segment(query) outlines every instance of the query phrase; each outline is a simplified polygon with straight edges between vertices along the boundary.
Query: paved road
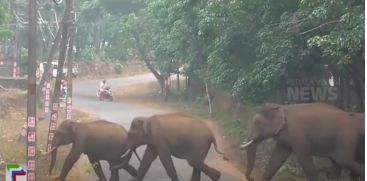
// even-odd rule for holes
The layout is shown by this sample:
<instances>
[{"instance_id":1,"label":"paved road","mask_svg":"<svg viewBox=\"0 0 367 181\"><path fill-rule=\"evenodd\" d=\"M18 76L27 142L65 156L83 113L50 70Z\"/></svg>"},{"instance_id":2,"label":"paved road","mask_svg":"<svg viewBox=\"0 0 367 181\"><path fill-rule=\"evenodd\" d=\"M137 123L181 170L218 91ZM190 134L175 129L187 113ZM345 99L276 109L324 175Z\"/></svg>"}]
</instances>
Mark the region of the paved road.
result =
<instances>
[{"instance_id":1,"label":"paved road","mask_svg":"<svg viewBox=\"0 0 367 181\"><path fill-rule=\"evenodd\" d=\"M109 121L118 123L129 129L131 121L135 116L148 116L159 113L164 113L170 111L159 109L154 109L127 102L99 102L96 96L96 92L99 86L100 80L78 80L74 85L74 98L73 103L75 108L95 114L101 118ZM215 168L219 169L222 173L221 181L237 181L244 180L244 176L236 169L232 165L221 160L221 158L214 152L212 148L209 152L206 162ZM112 88L121 87L126 87L135 84L151 82L155 80L152 74L145 74L131 77L114 79L108 79L106 83L114 85ZM155 159L144 180L149 181L170 181L159 159ZM186 161L178 159L173 159L179 178L184 181L190 179L192 171L192 168L188 165ZM123 170L120 170L120 180L130 180L132 177ZM109 178L109 167L107 163L103 161L102 164L105 175ZM138 168L138 162L135 156L133 156L130 162L134 167ZM145 145L136 150L141 158L145 149ZM90 180L98 180L94 172L90 176ZM206 175L202 174L202 180L205 181L211 181Z\"/></svg>"}]
</instances>

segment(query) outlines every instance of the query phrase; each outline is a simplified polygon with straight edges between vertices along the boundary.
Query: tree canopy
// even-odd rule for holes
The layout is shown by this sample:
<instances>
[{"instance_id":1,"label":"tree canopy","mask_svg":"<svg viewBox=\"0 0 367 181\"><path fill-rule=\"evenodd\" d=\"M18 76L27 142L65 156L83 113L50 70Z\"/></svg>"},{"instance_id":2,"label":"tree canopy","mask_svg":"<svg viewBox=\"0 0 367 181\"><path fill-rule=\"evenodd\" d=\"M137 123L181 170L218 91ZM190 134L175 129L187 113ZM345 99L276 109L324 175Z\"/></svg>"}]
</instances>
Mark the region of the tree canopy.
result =
<instances>
[{"instance_id":1,"label":"tree canopy","mask_svg":"<svg viewBox=\"0 0 367 181\"><path fill-rule=\"evenodd\" d=\"M146 6L129 18L133 17L134 21L126 21L122 28L136 26L131 31L138 34L141 42L149 51L161 67L171 67L166 64L173 64L177 66L188 65L189 69L193 69L192 73L199 72L207 72L203 78L208 80L213 84L229 91L244 100L263 101L267 100L275 90L284 89L287 79L320 79L325 73L325 66L329 67L334 77L340 76L345 72L349 72L351 78L360 82L364 87L364 71L357 68L364 64L364 1L300 0L275 1L234 0L222 1L215 0L195 1L150 0L146 2Z\"/></svg>"},{"instance_id":2,"label":"tree canopy","mask_svg":"<svg viewBox=\"0 0 367 181\"><path fill-rule=\"evenodd\" d=\"M130 56L137 56L155 64L163 72L172 72L179 67L183 67L186 74L199 80L208 82L215 87L228 91L242 100L262 102L274 98L276 92L284 92L290 79L305 79L312 80L325 79L325 74L330 73L342 88L344 80L352 80L355 89L364 90L364 0L287 0L283 1L271 0L267 1L245 0L205 0L201 1L183 0L120 1L114 0L102 1L94 0L92 1L80 1L81 15L82 22L91 22L99 28L81 25L79 33L79 43L86 49L95 47L91 52L99 52L98 48L103 48L107 57L123 58ZM355 91L361 99L364 95L364 91ZM98 42L98 46L92 46L93 42Z\"/></svg>"}]
</instances>

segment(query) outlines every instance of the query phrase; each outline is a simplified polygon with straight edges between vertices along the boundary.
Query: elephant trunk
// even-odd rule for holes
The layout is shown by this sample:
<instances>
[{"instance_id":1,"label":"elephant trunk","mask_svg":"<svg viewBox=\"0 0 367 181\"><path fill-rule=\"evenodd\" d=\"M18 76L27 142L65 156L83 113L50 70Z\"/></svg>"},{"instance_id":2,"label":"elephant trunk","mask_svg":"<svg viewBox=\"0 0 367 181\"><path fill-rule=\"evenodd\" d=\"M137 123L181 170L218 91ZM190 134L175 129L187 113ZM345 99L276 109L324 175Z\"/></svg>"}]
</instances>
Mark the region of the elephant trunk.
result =
<instances>
[{"instance_id":1,"label":"elephant trunk","mask_svg":"<svg viewBox=\"0 0 367 181\"><path fill-rule=\"evenodd\" d=\"M121 156L120 163L116 165L113 165L109 168L112 170L120 169L126 164L129 162L133 152L135 152L135 154L136 154L135 150L130 149L128 150L127 151L127 152Z\"/></svg>"},{"instance_id":2,"label":"elephant trunk","mask_svg":"<svg viewBox=\"0 0 367 181\"><path fill-rule=\"evenodd\" d=\"M56 161L57 151L57 147L54 147L51 152L51 163L49 169L49 175L53 174L52 173L52 171L55 165Z\"/></svg>"},{"instance_id":3,"label":"elephant trunk","mask_svg":"<svg viewBox=\"0 0 367 181\"><path fill-rule=\"evenodd\" d=\"M256 152L257 144L253 141L246 147L247 153L247 161L246 178L247 180L251 181L254 179L252 178L251 177L251 173L254 167L256 156Z\"/></svg>"}]
</instances>

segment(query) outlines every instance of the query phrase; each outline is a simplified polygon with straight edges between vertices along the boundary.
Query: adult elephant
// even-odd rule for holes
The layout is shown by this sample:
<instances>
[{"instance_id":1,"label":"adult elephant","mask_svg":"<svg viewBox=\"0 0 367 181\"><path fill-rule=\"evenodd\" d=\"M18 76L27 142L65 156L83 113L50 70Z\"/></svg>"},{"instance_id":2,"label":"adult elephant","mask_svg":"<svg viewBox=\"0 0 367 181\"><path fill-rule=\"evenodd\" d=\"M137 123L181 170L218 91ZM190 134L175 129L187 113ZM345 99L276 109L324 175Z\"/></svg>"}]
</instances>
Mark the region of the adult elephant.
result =
<instances>
[{"instance_id":1,"label":"adult elephant","mask_svg":"<svg viewBox=\"0 0 367 181\"><path fill-rule=\"evenodd\" d=\"M363 130L359 136L356 147L354 160L359 163L364 165L365 161L365 135ZM332 179L338 180L341 178L341 174L342 168L336 163L332 160L333 167L325 168L321 168L325 170L326 168L327 176ZM351 112L349 115L351 119L351 121L363 122L365 121L365 117L364 113L356 113ZM352 171L350 174L352 180L357 180L361 179L363 180L365 178L362 178L356 173Z\"/></svg>"},{"instance_id":2,"label":"adult elephant","mask_svg":"<svg viewBox=\"0 0 367 181\"><path fill-rule=\"evenodd\" d=\"M318 180L317 173L312 160L312 156L329 157L339 166L352 171L362 177L364 177L364 166L354 160L355 150L359 136L364 133L364 121L351 121L350 114L336 107L325 103L317 103L281 105L266 103L260 112L254 116L254 122L251 140L241 147L247 149L247 163L246 178L252 181L251 174L254 167L254 163L256 155L256 146L262 141L270 137L274 138L276 142L276 146L272 153L268 164L263 175L262 180L271 180L274 175L292 152L294 153L297 160L303 169L308 179L312 181Z\"/></svg>"},{"instance_id":3,"label":"adult elephant","mask_svg":"<svg viewBox=\"0 0 367 181\"><path fill-rule=\"evenodd\" d=\"M172 113L170 114L155 115L151 117L137 117L133 119L128 135L128 145L131 150L126 154L131 156L133 150L142 145L147 145L143 158L137 172L137 176L132 180L137 181L142 181L152 162L159 156L160 159L167 173L172 181L179 181L171 156L188 160L189 165L193 167L193 171L191 181L199 181L201 176L201 172L205 173L208 176L214 181L219 180L221 173L217 170L203 163L212 143L216 151L216 152L222 155L225 160L226 158L222 152L218 151L216 140L212 132L205 123L197 119L181 114ZM112 169L118 169L121 165L112 166Z\"/></svg>"},{"instance_id":4,"label":"adult elephant","mask_svg":"<svg viewBox=\"0 0 367 181\"><path fill-rule=\"evenodd\" d=\"M125 164L121 166L131 175L135 177L137 172L135 168L128 163L131 157L121 157L127 150L127 132L125 128L117 124L101 120L85 123L80 123L72 121L66 121L62 122L56 131L52 143L53 147L49 152L51 155L51 163L49 169L50 176L54 167L56 159L58 146L65 145L72 143L72 147L70 152L65 161L60 174L56 179L59 180L64 180L74 164L78 160L82 153L86 154L96 173L100 180L106 180L100 165L100 160L106 160L111 165L113 165L125 161ZM110 181L119 181L118 170L111 170L111 176Z\"/></svg>"}]
</instances>

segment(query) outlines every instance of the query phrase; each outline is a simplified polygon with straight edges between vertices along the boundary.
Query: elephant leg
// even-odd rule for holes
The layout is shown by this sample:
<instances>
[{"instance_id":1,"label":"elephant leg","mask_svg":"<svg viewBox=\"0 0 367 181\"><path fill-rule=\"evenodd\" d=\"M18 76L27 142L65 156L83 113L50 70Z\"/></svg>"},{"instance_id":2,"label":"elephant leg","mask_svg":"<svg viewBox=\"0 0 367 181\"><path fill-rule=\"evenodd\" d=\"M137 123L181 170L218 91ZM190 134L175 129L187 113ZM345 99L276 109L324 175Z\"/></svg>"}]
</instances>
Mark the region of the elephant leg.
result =
<instances>
[{"instance_id":1,"label":"elephant leg","mask_svg":"<svg viewBox=\"0 0 367 181\"><path fill-rule=\"evenodd\" d=\"M156 149L151 146L148 145L146 149L140 165L138 169L136 178L132 180L139 180L139 181L143 179L144 178L146 173L150 167L152 162L156 159L158 155Z\"/></svg>"},{"instance_id":2,"label":"elephant leg","mask_svg":"<svg viewBox=\"0 0 367 181\"><path fill-rule=\"evenodd\" d=\"M355 158L354 160L362 165L364 165L365 155L365 141L364 134L363 136L359 136L357 143L355 154ZM351 175L352 180L354 180L363 179L358 177L361 177L356 173L352 171L350 175Z\"/></svg>"},{"instance_id":3,"label":"elephant leg","mask_svg":"<svg viewBox=\"0 0 367 181\"><path fill-rule=\"evenodd\" d=\"M89 162L90 162L94 170L100 181L105 181L106 179L101 167L99 160L96 159L91 156L88 155Z\"/></svg>"},{"instance_id":4,"label":"elephant leg","mask_svg":"<svg viewBox=\"0 0 367 181\"><path fill-rule=\"evenodd\" d=\"M80 157L82 152L81 153L81 149L74 145L76 143L74 143L72 147L70 152L67 157L62 168L59 178L62 180L65 180L66 177L69 172L75 163Z\"/></svg>"},{"instance_id":5,"label":"elephant leg","mask_svg":"<svg viewBox=\"0 0 367 181\"><path fill-rule=\"evenodd\" d=\"M125 161L125 164L122 164L121 167L122 168L128 172L132 177L136 177L137 175L137 171L133 166L129 164L129 160L131 159L131 154L128 156L123 158L119 158L118 161L115 161L115 160L110 163L110 165L119 165L120 163L124 163Z\"/></svg>"},{"instance_id":6,"label":"elephant leg","mask_svg":"<svg viewBox=\"0 0 367 181\"><path fill-rule=\"evenodd\" d=\"M279 143L277 143L276 146L271 155L270 158L269 162L265 170L262 180L271 180L276 173L282 165L287 159L291 153L291 149L288 147Z\"/></svg>"},{"instance_id":7,"label":"elephant leg","mask_svg":"<svg viewBox=\"0 0 367 181\"><path fill-rule=\"evenodd\" d=\"M326 174L327 178L337 180L341 178L342 169L341 166L337 164L333 158L330 158L331 163L332 163L330 167L328 168L327 169Z\"/></svg>"},{"instance_id":8,"label":"elephant leg","mask_svg":"<svg viewBox=\"0 0 367 181\"><path fill-rule=\"evenodd\" d=\"M358 175L362 178L364 178L364 170L365 172L364 166L357 162L352 159L340 158L334 158L338 165L340 165L342 167L352 171L354 173Z\"/></svg>"},{"instance_id":9,"label":"elephant leg","mask_svg":"<svg viewBox=\"0 0 367 181\"><path fill-rule=\"evenodd\" d=\"M196 150L194 155L191 155L187 161L188 161L189 165L193 167L194 168L192 178L193 181L193 178L198 178L197 180L199 181L200 179L200 172L204 172L207 176L211 178L211 180L216 181L220 179L221 173L217 170L211 167L210 167L204 163L205 158L208 152L211 145L211 143L209 143L209 144L203 147L203 149Z\"/></svg>"},{"instance_id":10,"label":"elephant leg","mask_svg":"<svg viewBox=\"0 0 367 181\"><path fill-rule=\"evenodd\" d=\"M295 152L294 151L297 160L301 166L305 173L307 178L311 181L316 181L318 180L317 171L313 163L313 159L311 155L306 152L298 150L294 150Z\"/></svg>"},{"instance_id":11,"label":"elephant leg","mask_svg":"<svg viewBox=\"0 0 367 181\"><path fill-rule=\"evenodd\" d=\"M348 140L348 137L343 137L344 139L339 146L339 148L333 156L334 161L343 168L345 168L349 170L353 173L358 175L362 178L364 178L364 170L365 172L364 165L363 165L359 163L355 160L355 150L357 147L357 140L355 139L349 138ZM350 149L344 149L346 148L352 148ZM349 141L351 140L356 140L354 141Z\"/></svg>"},{"instance_id":12,"label":"elephant leg","mask_svg":"<svg viewBox=\"0 0 367 181\"><path fill-rule=\"evenodd\" d=\"M201 170L197 168L193 168L193 171L192 176L190 180L191 181L200 181L201 177Z\"/></svg>"},{"instance_id":13,"label":"elephant leg","mask_svg":"<svg viewBox=\"0 0 367 181\"><path fill-rule=\"evenodd\" d=\"M217 170L211 167L210 167L203 162L199 164L200 165L195 166L195 168L200 170L205 173L208 177L210 177L212 181L218 181L221 175L221 173Z\"/></svg>"},{"instance_id":14,"label":"elephant leg","mask_svg":"<svg viewBox=\"0 0 367 181\"><path fill-rule=\"evenodd\" d=\"M167 173L171 179L173 181L178 181L178 178L177 173L174 166L171 156L170 151L169 152L168 148L163 149L161 148L158 153L160 159Z\"/></svg>"},{"instance_id":15,"label":"elephant leg","mask_svg":"<svg viewBox=\"0 0 367 181\"><path fill-rule=\"evenodd\" d=\"M128 163L124 165L123 168L124 169L133 177L136 177L137 175L137 171L133 166Z\"/></svg>"},{"instance_id":16,"label":"elephant leg","mask_svg":"<svg viewBox=\"0 0 367 181\"><path fill-rule=\"evenodd\" d=\"M119 181L119 175L118 171L120 170L117 169L110 169L111 174L110 179L110 181ZM117 164L117 163L112 161L108 161L110 166L111 165Z\"/></svg>"}]
</instances>

